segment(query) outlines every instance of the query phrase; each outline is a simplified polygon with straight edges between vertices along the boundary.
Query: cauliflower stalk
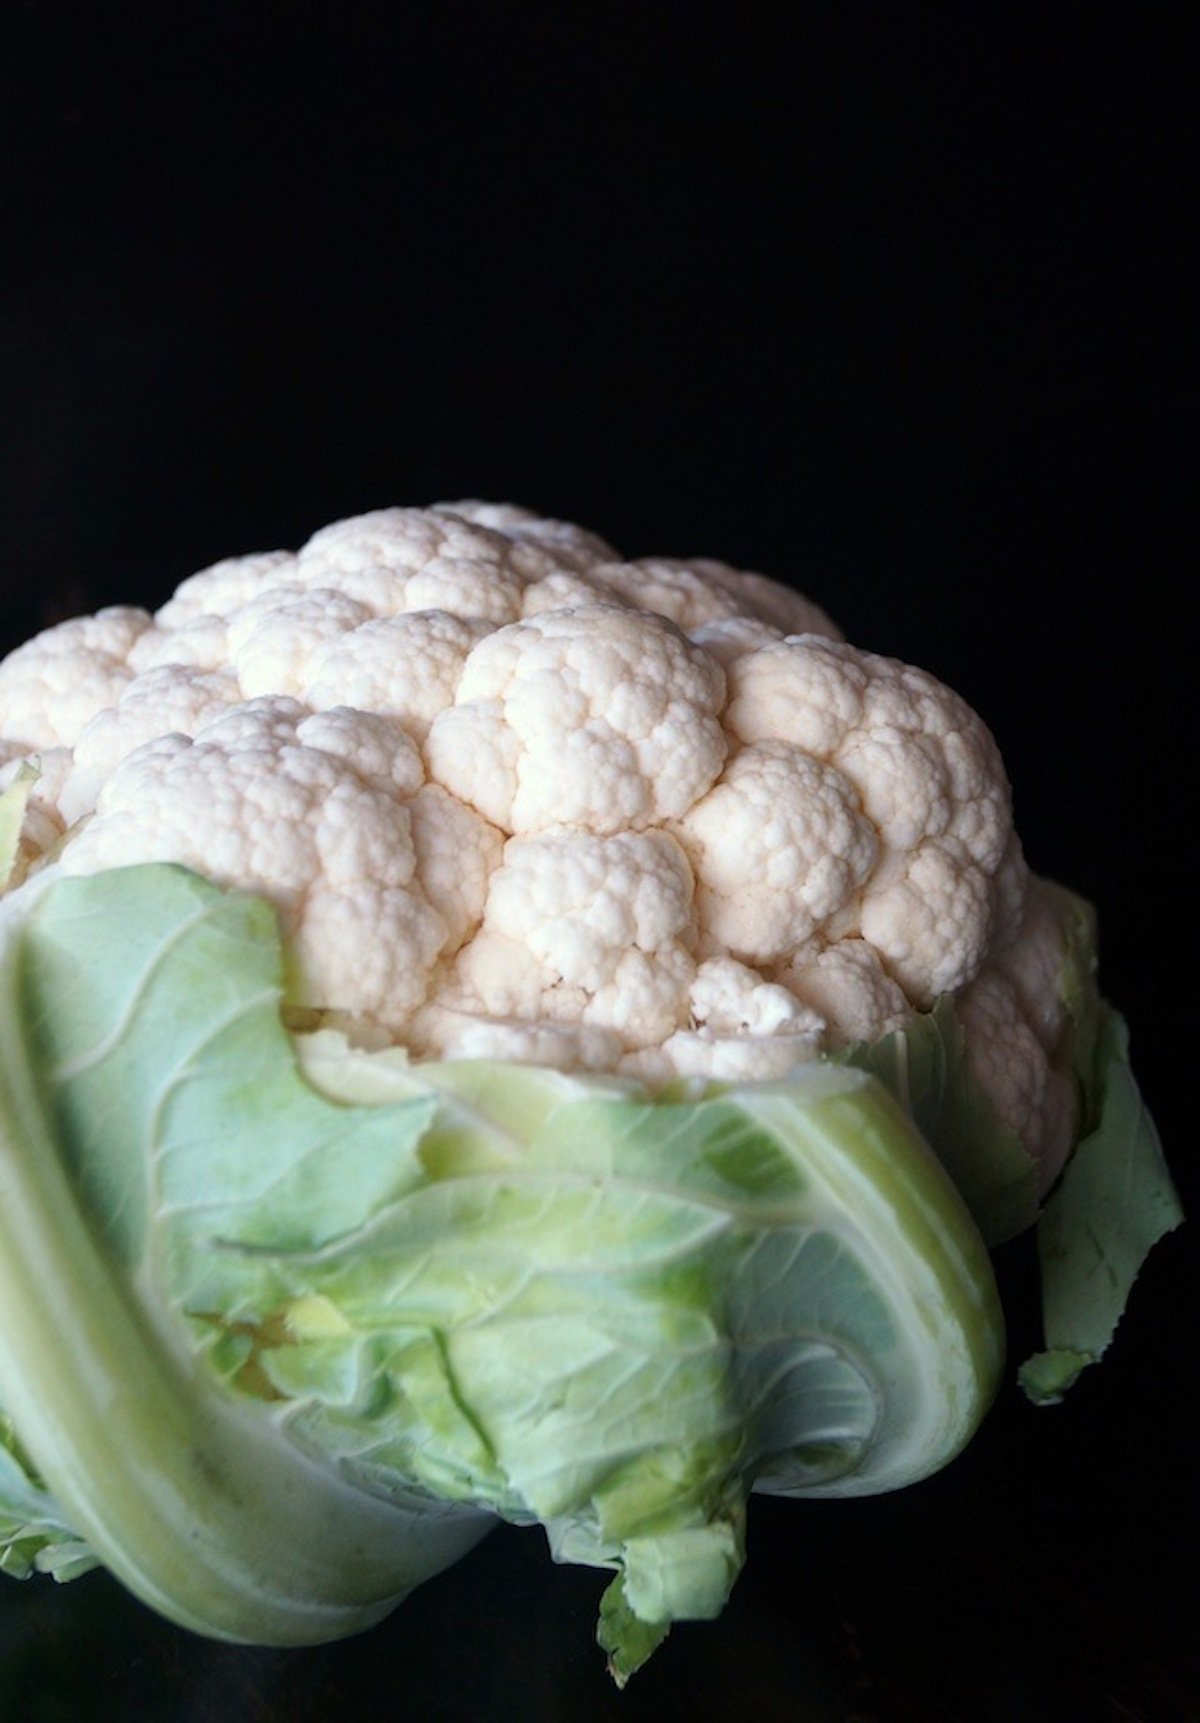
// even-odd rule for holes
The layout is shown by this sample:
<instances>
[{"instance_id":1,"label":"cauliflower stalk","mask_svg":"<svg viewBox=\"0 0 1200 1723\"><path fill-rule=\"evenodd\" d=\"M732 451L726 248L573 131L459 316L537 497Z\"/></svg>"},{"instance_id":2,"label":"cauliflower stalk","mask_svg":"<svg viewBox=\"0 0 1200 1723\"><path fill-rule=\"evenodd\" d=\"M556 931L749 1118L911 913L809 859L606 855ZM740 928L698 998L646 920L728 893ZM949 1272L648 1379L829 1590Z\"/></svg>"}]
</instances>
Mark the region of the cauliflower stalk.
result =
<instances>
[{"instance_id":1,"label":"cauliflower stalk","mask_svg":"<svg viewBox=\"0 0 1200 1723\"><path fill-rule=\"evenodd\" d=\"M1027 870L995 741L966 702L927 673L847 644L825 612L787 587L711 560L624 559L591 532L507 506L468 503L376 512L324 528L299 551L228 559L189 578L156 614L124 606L52 627L0 662L1 1298L37 1314L0 1343L0 1566L72 1573L98 1556L165 1613L207 1632L288 1644L354 1630L467 1548L495 1516L544 1524L558 1558L614 1568L600 1634L622 1679L677 1617L717 1614L742 1561L746 1492L837 1493L898 1487L943 1464L969 1437L997 1383L1003 1331L985 1249L1043 1218L1048 1347L1023 1374L1031 1395L1052 1399L1105 1347L1142 1254L1179 1216L1116 1019L1095 993L1093 927L1084 905ZM214 1497L200 1552L178 1546L180 1514L201 1488ZM70 1293L42 1293L44 1252L71 1259ZM237 1503L266 1471L273 1480L252 1528ZM1117 1176L1139 1197L1119 1211L1106 1193ZM152 1465L175 1494L159 1501L144 1479Z\"/></svg>"}]
</instances>

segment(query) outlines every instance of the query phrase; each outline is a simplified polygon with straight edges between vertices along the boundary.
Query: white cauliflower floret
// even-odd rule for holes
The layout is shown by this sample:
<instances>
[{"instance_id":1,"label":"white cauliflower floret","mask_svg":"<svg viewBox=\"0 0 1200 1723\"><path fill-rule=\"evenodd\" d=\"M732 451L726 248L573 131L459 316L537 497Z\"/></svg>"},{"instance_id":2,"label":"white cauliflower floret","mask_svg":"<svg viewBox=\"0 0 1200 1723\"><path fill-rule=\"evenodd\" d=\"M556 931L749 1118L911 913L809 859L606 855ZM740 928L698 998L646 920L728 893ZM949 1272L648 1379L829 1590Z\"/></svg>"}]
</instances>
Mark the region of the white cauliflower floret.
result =
<instances>
[{"instance_id":1,"label":"white cauliflower floret","mask_svg":"<svg viewBox=\"0 0 1200 1723\"><path fill-rule=\"evenodd\" d=\"M293 558L268 575L268 585L287 584L307 591L334 590L378 618L436 609L464 619L478 618L497 626L549 608L596 599L604 590L588 578L589 566L611 551L603 542L564 523L511 520L508 511L488 511L478 504L474 518L445 505L435 509L382 509L340 521L318 531ZM494 527L484 516L504 516L503 528Z\"/></svg>"},{"instance_id":2,"label":"white cauliflower floret","mask_svg":"<svg viewBox=\"0 0 1200 1723\"><path fill-rule=\"evenodd\" d=\"M482 617L497 625L519 619L526 578L513 562L511 542L503 535L449 514L427 510L394 508L379 510L332 524L316 533L298 553L295 580L302 586L333 589L380 617L409 611L439 609L461 617Z\"/></svg>"},{"instance_id":3,"label":"white cauliflower floret","mask_svg":"<svg viewBox=\"0 0 1200 1723\"><path fill-rule=\"evenodd\" d=\"M180 666L203 671L227 670L229 662L228 629L224 618L214 615L200 614L174 628L161 628L157 623L138 637L130 651L127 665L139 676L149 670L167 666Z\"/></svg>"},{"instance_id":4,"label":"white cauliflower floret","mask_svg":"<svg viewBox=\"0 0 1200 1723\"><path fill-rule=\"evenodd\" d=\"M1076 1088L1070 1073L1054 1068L1024 1014L1012 983L996 968L986 969L963 991L955 1003L966 1034L967 1059L974 1076L989 1097L999 1119L1018 1135L1037 1165L1039 1197L1044 1195L1062 1168L1071 1145L1076 1117Z\"/></svg>"},{"instance_id":5,"label":"white cauliflower floret","mask_svg":"<svg viewBox=\"0 0 1200 1723\"><path fill-rule=\"evenodd\" d=\"M471 809L437 785L426 783L411 796L408 802L418 876L429 899L442 918L447 934L442 956L449 957L475 932L480 923L491 877L500 864L504 846L503 835Z\"/></svg>"},{"instance_id":6,"label":"white cauliflower floret","mask_svg":"<svg viewBox=\"0 0 1200 1723\"><path fill-rule=\"evenodd\" d=\"M439 1059L480 1059L534 1065L570 1072L579 1070L610 1073L619 1067L624 1050L620 1035L596 1025L480 1015L436 1005L421 1017L416 1029L419 1044Z\"/></svg>"},{"instance_id":7,"label":"white cauliflower floret","mask_svg":"<svg viewBox=\"0 0 1200 1723\"><path fill-rule=\"evenodd\" d=\"M266 592L231 614L227 624L229 656L245 699L284 693L299 698L310 676L310 667L320 652L372 617L368 607L333 590L320 588L308 590L288 585Z\"/></svg>"},{"instance_id":8,"label":"white cauliflower floret","mask_svg":"<svg viewBox=\"0 0 1200 1723\"><path fill-rule=\"evenodd\" d=\"M688 999L692 1021L717 1035L775 1035L781 1033L800 1034L818 1042L824 1025L818 1013L805 1007L785 985L765 982L757 971L729 957L708 959L698 967Z\"/></svg>"},{"instance_id":9,"label":"white cauliflower floret","mask_svg":"<svg viewBox=\"0 0 1200 1723\"><path fill-rule=\"evenodd\" d=\"M826 1025L825 1049L834 1050L859 1043L869 1043L906 1025L913 1011L901 987L885 972L874 947L861 938L847 938L815 951L801 951L779 978L796 997L821 1015Z\"/></svg>"},{"instance_id":10,"label":"white cauliflower floret","mask_svg":"<svg viewBox=\"0 0 1200 1723\"><path fill-rule=\"evenodd\" d=\"M812 1060L820 1050L820 1034L778 1032L764 1036L749 1034L721 1034L706 1028L692 1031L681 1030L672 1035L660 1048L626 1055L619 1067L620 1072L656 1088L677 1077L733 1083L782 1080L799 1066Z\"/></svg>"},{"instance_id":11,"label":"white cauliflower floret","mask_svg":"<svg viewBox=\"0 0 1200 1723\"><path fill-rule=\"evenodd\" d=\"M579 604L612 601L602 582L592 577L597 564L613 559L616 553L598 536L568 522L539 517L524 509L471 502L439 505L434 512L494 530L506 540L505 560L523 581L520 614L523 619L548 610Z\"/></svg>"},{"instance_id":12,"label":"white cauliflower floret","mask_svg":"<svg viewBox=\"0 0 1200 1723\"><path fill-rule=\"evenodd\" d=\"M103 708L84 728L73 750L72 768L56 798L62 820L68 825L92 810L99 791L123 759L140 746L170 732L189 736L242 698L236 678L228 671L206 672L172 664L146 671L127 684L116 704Z\"/></svg>"},{"instance_id":13,"label":"white cauliflower floret","mask_svg":"<svg viewBox=\"0 0 1200 1723\"><path fill-rule=\"evenodd\" d=\"M741 616L719 618L687 631L691 641L717 660L727 671L734 661L775 642L782 638L779 630L756 618Z\"/></svg>"},{"instance_id":14,"label":"white cauliflower floret","mask_svg":"<svg viewBox=\"0 0 1200 1723\"><path fill-rule=\"evenodd\" d=\"M1069 1028L1069 1017L1060 982L1066 960L1062 914L1052 887L1042 880L1031 878L1024 906L1024 914L1012 940L998 946L993 962L1013 987L1023 1015L1043 1048L1050 1054L1057 1053Z\"/></svg>"},{"instance_id":15,"label":"white cauliflower floret","mask_svg":"<svg viewBox=\"0 0 1200 1723\"><path fill-rule=\"evenodd\" d=\"M1002 869L1005 917L1011 917L1022 874L1012 864L1010 791L995 744L983 723L961 698L925 672L841 644L807 637L786 639L737 658L729 667L730 701L725 721L742 742L786 741L836 768L853 783L880 840L879 863L864 889L857 930L878 950L886 968L916 1006L927 1007L942 993L955 991L979 971L994 935Z\"/></svg>"},{"instance_id":16,"label":"white cauliflower floret","mask_svg":"<svg viewBox=\"0 0 1200 1723\"><path fill-rule=\"evenodd\" d=\"M90 616L59 623L19 647L0 663L0 736L28 751L74 745L85 725L101 709L116 702L134 675L127 661L135 641L152 623L147 611L130 607L110 607Z\"/></svg>"},{"instance_id":17,"label":"white cauliflower floret","mask_svg":"<svg viewBox=\"0 0 1200 1723\"><path fill-rule=\"evenodd\" d=\"M521 619L536 617L546 612L597 604L614 605L622 601L589 573L558 569L552 570L526 587L522 598Z\"/></svg>"},{"instance_id":18,"label":"white cauliflower floret","mask_svg":"<svg viewBox=\"0 0 1200 1723\"><path fill-rule=\"evenodd\" d=\"M281 589L286 590L296 559L287 552L267 552L223 560L197 572L181 583L172 597L155 614L152 625L135 642L129 654L129 665L137 674L165 665L183 665L202 670L230 669L228 618Z\"/></svg>"},{"instance_id":19,"label":"white cauliflower floret","mask_svg":"<svg viewBox=\"0 0 1200 1723\"><path fill-rule=\"evenodd\" d=\"M389 719L378 714L336 707L301 718L295 727L296 740L303 745L345 761L363 782L385 794L414 795L426 781L419 751L404 731Z\"/></svg>"},{"instance_id":20,"label":"white cauliflower floret","mask_svg":"<svg viewBox=\"0 0 1200 1723\"><path fill-rule=\"evenodd\" d=\"M628 1048L660 1043L683 1018L695 966L693 956L692 880L685 855L666 832L600 835L562 828L508 841L502 864L492 877L481 930L461 954L454 975L455 991L464 1008L492 1016L579 1022L613 1030Z\"/></svg>"},{"instance_id":21,"label":"white cauliflower floret","mask_svg":"<svg viewBox=\"0 0 1200 1723\"><path fill-rule=\"evenodd\" d=\"M367 621L342 635L313 655L300 697L316 710L337 703L394 716L418 742L423 740L438 713L453 702L465 661L472 648L491 631L485 620L460 618L432 609Z\"/></svg>"},{"instance_id":22,"label":"white cauliflower floret","mask_svg":"<svg viewBox=\"0 0 1200 1723\"><path fill-rule=\"evenodd\" d=\"M900 981L912 1002L921 1008L930 1008L940 995L958 990L977 970L987 948L991 916L991 899L988 877L953 850L933 843L914 848L904 874L887 888L865 893L860 918L861 934L877 948L889 972Z\"/></svg>"},{"instance_id":23,"label":"white cauliflower floret","mask_svg":"<svg viewBox=\"0 0 1200 1723\"><path fill-rule=\"evenodd\" d=\"M495 626L552 605L595 596L600 589L586 580L586 569L615 555L601 539L567 523L542 520L526 511L468 503L428 509L381 509L333 523L317 532L297 553L271 552L221 561L189 578L158 612L145 666L181 651L189 662L206 661L219 626L250 606L257 614L298 595L327 590L363 607L363 613L379 619L422 610L440 610L464 619L478 618Z\"/></svg>"},{"instance_id":24,"label":"white cauliflower floret","mask_svg":"<svg viewBox=\"0 0 1200 1723\"><path fill-rule=\"evenodd\" d=\"M634 607L665 616L687 634L716 621L747 617L786 633L810 633L840 638L834 623L817 605L762 575L738 570L714 559L685 560L659 557L604 564L590 570L593 577Z\"/></svg>"},{"instance_id":25,"label":"white cauliflower floret","mask_svg":"<svg viewBox=\"0 0 1200 1723\"><path fill-rule=\"evenodd\" d=\"M785 741L821 759L829 759L860 723L869 673L864 654L848 644L824 640L784 638L767 643L760 651L740 654L728 669L729 700L725 721L732 734L744 743L772 740Z\"/></svg>"},{"instance_id":26,"label":"white cauliflower floret","mask_svg":"<svg viewBox=\"0 0 1200 1723\"><path fill-rule=\"evenodd\" d=\"M574 523L537 515L534 511L510 504L497 504L474 499L435 505L434 514L447 514L505 535L512 542L514 562L526 573L539 576L545 571L547 558L558 568L583 572L597 564L618 560L617 552L599 535Z\"/></svg>"},{"instance_id":27,"label":"white cauliflower floret","mask_svg":"<svg viewBox=\"0 0 1200 1723\"><path fill-rule=\"evenodd\" d=\"M155 623L159 629L172 632L187 628L205 618L224 619L268 590L286 583L295 565L295 557L289 552L273 551L223 559L201 570L181 583L171 598L156 612Z\"/></svg>"},{"instance_id":28,"label":"white cauliflower floret","mask_svg":"<svg viewBox=\"0 0 1200 1723\"><path fill-rule=\"evenodd\" d=\"M63 871L78 874L149 860L181 862L226 885L261 891L275 903L292 944L300 976L298 1004L371 1017L398 1031L424 999L432 969L449 940L449 929L422 884L406 795L420 775L410 738L394 726L389 765L386 720L370 719L356 727L355 714L311 716L294 701L270 698L240 706L199 729L194 740L172 734L142 746L122 763L100 792L95 815L63 850Z\"/></svg>"},{"instance_id":29,"label":"white cauliflower floret","mask_svg":"<svg viewBox=\"0 0 1200 1723\"><path fill-rule=\"evenodd\" d=\"M1037 881L1028 868L1020 841L1015 831L1010 828L1008 844L991 881L991 914L989 955L995 955L1011 946L1024 926L1030 900L1037 890Z\"/></svg>"},{"instance_id":30,"label":"white cauliflower floret","mask_svg":"<svg viewBox=\"0 0 1200 1723\"><path fill-rule=\"evenodd\" d=\"M995 951L988 964L955 1001L966 1032L968 1057L973 1074L989 1096L999 1118L1016 1132L1038 1165L1038 1195L1044 1195L1061 1170L1074 1139L1079 1113L1079 1092L1069 1058L1069 1040L1073 1026L1061 983L1067 956L1063 907L1056 899L1056 889L1043 881L1031 878L1022 919L1015 937Z\"/></svg>"},{"instance_id":31,"label":"white cauliflower floret","mask_svg":"<svg viewBox=\"0 0 1200 1723\"><path fill-rule=\"evenodd\" d=\"M656 1084L675 1076L733 1081L769 1080L782 1077L799 1064L810 1061L821 1049L824 1021L782 985L764 981L757 971L729 957L703 961L696 971L688 1001L690 1026L674 1032L660 1048L626 1058L621 1070Z\"/></svg>"},{"instance_id":32,"label":"white cauliflower floret","mask_svg":"<svg viewBox=\"0 0 1200 1723\"><path fill-rule=\"evenodd\" d=\"M752 963L782 963L853 899L874 868L879 851L877 831L863 813L853 786L838 772L788 744L765 741L735 753L717 784L678 822L677 831L694 864L706 949L724 950Z\"/></svg>"},{"instance_id":33,"label":"white cauliflower floret","mask_svg":"<svg viewBox=\"0 0 1200 1723\"><path fill-rule=\"evenodd\" d=\"M719 665L660 618L606 606L549 613L491 633L469 654L454 703L433 722L425 745L431 776L508 832L532 832L551 825L574 822L594 833L638 829L681 815L716 780L727 748L719 715L726 685Z\"/></svg>"}]
</instances>

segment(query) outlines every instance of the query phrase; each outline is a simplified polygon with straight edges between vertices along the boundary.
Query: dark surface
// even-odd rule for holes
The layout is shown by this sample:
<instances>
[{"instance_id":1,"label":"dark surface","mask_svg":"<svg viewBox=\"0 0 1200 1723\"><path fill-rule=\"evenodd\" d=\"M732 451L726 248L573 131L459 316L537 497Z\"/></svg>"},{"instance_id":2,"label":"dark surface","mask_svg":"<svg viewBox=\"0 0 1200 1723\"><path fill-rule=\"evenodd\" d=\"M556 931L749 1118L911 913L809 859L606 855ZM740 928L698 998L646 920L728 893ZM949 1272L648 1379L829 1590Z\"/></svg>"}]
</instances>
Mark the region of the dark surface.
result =
<instances>
[{"instance_id":1,"label":"dark surface","mask_svg":"<svg viewBox=\"0 0 1200 1723\"><path fill-rule=\"evenodd\" d=\"M1007 758L1030 862L1091 895L1102 915L1104 983L1129 1016L1139 1071L1193 1212L1195 1015L1195 603L1183 497L1195 460L1183 306L1195 162L1182 8L486 6L300 9L289 5L78 8L29 0L0 9L0 647L54 618L110 601L158 602L190 570L227 553L297 543L324 521L375 506L472 494L508 498L593 525L629 553L714 554L789 579L825 604L857 642L925 664L961 689L990 720ZM281 1655L212 1646L156 1623L105 1579L0 1586L0 1719L298 1723L330 1717L960 1719L1189 1719L1200 1716L1196 1639L1196 1248L1187 1228L1148 1267L1109 1358L1062 1408L1033 1411L1010 1386L972 1448L941 1477L892 1499L848 1504L756 1503L749 1566L721 1623L679 1630L622 1697L609 1689L591 1639L599 1576L551 1568L537 1535L504 1531L359 1642ZM1018 1355L1034 1343L1026 1246L1003 1261Z\"/></svg>"}]
</instances>

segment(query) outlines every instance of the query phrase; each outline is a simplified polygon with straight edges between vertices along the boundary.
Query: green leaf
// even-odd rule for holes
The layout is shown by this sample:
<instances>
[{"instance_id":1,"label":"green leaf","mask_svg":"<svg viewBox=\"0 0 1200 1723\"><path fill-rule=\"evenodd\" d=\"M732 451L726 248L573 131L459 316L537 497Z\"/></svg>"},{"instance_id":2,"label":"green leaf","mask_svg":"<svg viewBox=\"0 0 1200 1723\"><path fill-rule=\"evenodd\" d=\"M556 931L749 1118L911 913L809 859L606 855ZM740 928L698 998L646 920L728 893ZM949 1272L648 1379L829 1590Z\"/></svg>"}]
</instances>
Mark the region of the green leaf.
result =
<instances>
[{"instance_id":1,"label":"green leaf","mask_svg":"<svg viewBox=\"0 0 1200 1723\"><path fill-rule=\"evenodd\" d=\"M281 969L278 940L263 906L220 892L178 869L155 867L71 881L44 875L0 908L0 1309L0 1399L66 1521L130 1588L175 1622L222 1638L308 1644L359 1630L385 1614L411 1586L459 1557L490 1523L479 1515L454 1515L399 1485L387 1503L364 1495L289 1439L270 1409L229 1390L194 1357L170 1304L171 1268L191 1274L203 1224L194 1207L178 1231L172 1220L173 1174L160 1160L172 1126L199 1129L213 1168L217 1219L223 1185L294 1192L314 1143L312 1104L338 1142L348 1122L338 1109L313 1097L298 1076L263 967ZM289 1071L308 1133L285 1155L263 1110L279 1101L279 1088L253 1086L268 1070L225 1058L235 1022L271 1067L286 1090ZM387 1122L374 1113L362 1121L370 1135ZM197 1095L216 1104L205 1120Z\"/></svg>"},{"instance_id":2,"label":"green leaf","mask_svg":"<svg viewBox=\"0 0 1200 1723\"><path fill-rule=\"evenodd\" d=\"M173 867L146 866L83 879L47 879L11 919L0 953L0 1116L9 1204L0 1204L0 1301L29 1314L0 1336L0 1394L55 1495L104 1560L155 1606L202 1631L283 1641L351 1629L474 1542L492 1514L545 1525L557 1555L619 1570L623 1605L642 1622L715 1614L739 1571L747 1491L844 1495L900 1487L943 1465L970 1437L997 1383L1003 1330L986 1250L942 1167L885 1089L861 1071L815 1064L786 1082L655 1100L624 1083L477 1063L423 1065L302 1040L310 1079L323 1067L338 1100L306 1081L278 1016L284 959L270 910Z\"/></svg>"},{"instance_id":3,"label":"green leaf","mask_svg":"<svg viewBox=\"0 0 1200 1723\"><path fill-rule=\"evenodd\" d=\"M96 1566L97 1558L66 1522L60 1508L37 1474L23 1450L10 1419L0 1411L0 1572L21 1579L36 1571L51 1573L58 1580L72 1579Z\"/></svg>"},{"instance_id":4,"label":"green leaf","mask_svg":"<svg viewBox=\"0 0 1200 1723\"><path fill-rule=\"evenodd\" d=\"M606 1589L601 1599L596 1640L606 1653L608 1670L618 1688L623 1689L632 1675L642 1667L668 1636L670 1621L646 1621L639 1617L626 1601L624 1577L618 1574Z\"/></svg>"},{"instance_id":5,"label":"green leaf","mask_svg":"<svg viewBox=\"0 0 1200 1723\"><path fill-rule=\"evenodd\" d=\"M1078 1146L1046 1208L1038 1229L1046 1349L1023 1365L1019 1378L1030 1398L1042 1404L1058 1401L1086 1366L1103 1356L1124 1310L1135 1278L1152 1246L1182 1221L1182 1210L1164 1161L1158 1134L1142 1100L1129 1062L1127 1026L1115 1012L1105 1007L1099 1018L1094 1047L1099 1112L1093 1129Z\"/></svg>"},{"instance_id":6,"label":"green leaf","mask_svg":"<svg viewBox=\"0 0 1200 1723\"><path fill-rule=\"evenodd\" d=\"M1075 1383L1086 1366L1094 1360L1090 1354L1060 1348L1041 1352L1030 1357L1019 1369L1019 1381L1029 1398L1036 1404L1056 1404Z\"/></svg>"}]
</instances>

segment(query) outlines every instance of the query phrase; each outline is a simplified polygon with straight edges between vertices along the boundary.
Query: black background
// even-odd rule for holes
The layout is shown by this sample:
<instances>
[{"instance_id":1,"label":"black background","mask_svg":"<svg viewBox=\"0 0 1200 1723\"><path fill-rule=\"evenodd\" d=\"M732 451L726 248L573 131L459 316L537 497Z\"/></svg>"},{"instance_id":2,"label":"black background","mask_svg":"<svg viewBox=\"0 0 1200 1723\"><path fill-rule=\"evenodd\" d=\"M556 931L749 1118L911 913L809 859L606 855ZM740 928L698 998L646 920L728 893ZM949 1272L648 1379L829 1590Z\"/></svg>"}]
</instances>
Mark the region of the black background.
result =
<instances>
[{"instance_id":1,"label":"black background","mask_svg":"<svg viewBox=\"0 0 1200 1723\"><path fill-rule=\"evenodd\" d=\"M373 507L474 495L510 499L593 526L628 554L710 554L777 575L822 601L857 643L923 663L964 692L990 721L1006 754L1030 862L1092 896L1102 915L1104 984L1128 1014L1141 1078L1193 1211L1195 1146L1183 1118L1194 1069L1194 609L1183 490L1195 465L1184 243L1195 218L1195 140L1182 6L571 5L73 6L28 0L0 5L0 648L53 619L106 602L158 603L190 571L227 553L297 544L323 522ZM323 1651L271 1654L212 1646L155 1623L104 1579L5 1586L0 1601L0 1718L309 1721L331 1717L917 1719L1179 1719L1200 1717L1196 1632L1196 1252L1185 1228L1148 1266L1110 1356L1061 1409L1034 1411L1009 1387L971 1450L938 1479L895 1498L846 1505L755 1503L749 1568L720 1624L679 1631L621 1699L608 1690L590 1634L599 1576L550 1568L536 1535L503 1532L366 1639ZM1022 1243L1000 1261L1013 1304L1014 1350L1036 1341Z\"/></svg>"}]
</instances>

